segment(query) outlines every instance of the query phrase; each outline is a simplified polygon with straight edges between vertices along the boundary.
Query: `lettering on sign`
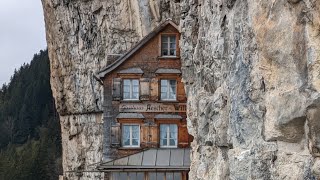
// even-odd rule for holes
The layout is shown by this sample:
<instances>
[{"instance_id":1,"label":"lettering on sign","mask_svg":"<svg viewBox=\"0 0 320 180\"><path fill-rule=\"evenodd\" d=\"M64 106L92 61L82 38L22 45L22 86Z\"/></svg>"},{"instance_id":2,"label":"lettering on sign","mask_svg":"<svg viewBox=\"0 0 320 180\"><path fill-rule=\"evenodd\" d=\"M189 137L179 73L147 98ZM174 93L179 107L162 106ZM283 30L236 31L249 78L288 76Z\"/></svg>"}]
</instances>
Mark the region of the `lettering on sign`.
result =
<instances>
[{"instance_id":1,"label":"lettering on sign","mask_svg":"<svg viewBox=\"0 0 320 180\"><path fill-rule=\"evenodd\" d=\"M119 111L122 112L186 112L186 104L184 103L175 104L171 104L153 103L138 104L128 103L123 103L119 105Z\"/></svg>"}]
</instances>

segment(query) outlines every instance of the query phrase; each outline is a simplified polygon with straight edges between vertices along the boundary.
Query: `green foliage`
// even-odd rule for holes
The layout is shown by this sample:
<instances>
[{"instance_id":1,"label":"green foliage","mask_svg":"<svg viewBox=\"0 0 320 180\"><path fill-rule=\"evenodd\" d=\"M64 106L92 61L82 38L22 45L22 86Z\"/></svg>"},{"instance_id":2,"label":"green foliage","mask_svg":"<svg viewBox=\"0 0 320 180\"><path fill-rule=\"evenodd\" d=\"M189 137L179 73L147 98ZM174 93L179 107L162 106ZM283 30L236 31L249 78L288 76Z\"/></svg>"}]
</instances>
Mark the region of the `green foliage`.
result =
<instances>
[{"instance_id":1,"label":"green foliage","mask_svg":"<svg viewBox=\"0 0 320 180\"><path fill-rule=\"evenodd\" d=\"M50 179L58 179L58 175L62 173L61 162L61 147L60 126L54 104L50 87L50 73L48 53L46 49L35 55L30 64L23 64L20 69L15 71L8 85L4 84L0 90L0 179L9 180L21 179L25 180Z\"/></svg>"}]
</instances>

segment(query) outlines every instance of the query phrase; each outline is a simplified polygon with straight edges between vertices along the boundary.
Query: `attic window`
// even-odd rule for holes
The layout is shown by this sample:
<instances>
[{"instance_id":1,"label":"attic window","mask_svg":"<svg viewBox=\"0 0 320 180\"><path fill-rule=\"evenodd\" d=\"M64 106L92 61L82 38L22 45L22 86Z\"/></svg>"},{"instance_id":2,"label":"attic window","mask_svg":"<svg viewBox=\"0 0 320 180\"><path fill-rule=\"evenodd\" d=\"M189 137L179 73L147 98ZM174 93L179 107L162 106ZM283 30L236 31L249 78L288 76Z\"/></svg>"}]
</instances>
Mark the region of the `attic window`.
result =
<instances>
[{"instance_id":1,"label":"attic window","mask_svg":"<svg viewBox=\"0 0 320 180\"><path fill-rule=\"evenodd\" d=\"M176 35L162 35L161 38L161 56L176 56Z\"/></svg>"}]
</instances>

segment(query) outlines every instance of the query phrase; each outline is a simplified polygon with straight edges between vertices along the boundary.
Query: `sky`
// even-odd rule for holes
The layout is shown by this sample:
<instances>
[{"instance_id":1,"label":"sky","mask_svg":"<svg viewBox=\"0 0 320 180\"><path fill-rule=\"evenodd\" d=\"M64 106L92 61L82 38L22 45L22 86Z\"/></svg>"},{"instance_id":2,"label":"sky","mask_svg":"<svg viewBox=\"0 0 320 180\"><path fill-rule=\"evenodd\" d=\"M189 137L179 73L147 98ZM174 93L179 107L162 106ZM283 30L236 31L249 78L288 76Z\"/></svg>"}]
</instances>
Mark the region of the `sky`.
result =
<instances>
[{"instance_id":1,"label":"sky","mask_svg":"<svg viewBox=\"0 0 320 180\"><path fill-rule=\"evenodd\" d=\"M41 50L46 48L45 29L42 5L40 0L0 0L0 89L4 83L9 83L10 77L14 74L14 69L18 69L24 62L29 63L32 59L34 54L38 53Z\"/></svg>"}]
</instances>

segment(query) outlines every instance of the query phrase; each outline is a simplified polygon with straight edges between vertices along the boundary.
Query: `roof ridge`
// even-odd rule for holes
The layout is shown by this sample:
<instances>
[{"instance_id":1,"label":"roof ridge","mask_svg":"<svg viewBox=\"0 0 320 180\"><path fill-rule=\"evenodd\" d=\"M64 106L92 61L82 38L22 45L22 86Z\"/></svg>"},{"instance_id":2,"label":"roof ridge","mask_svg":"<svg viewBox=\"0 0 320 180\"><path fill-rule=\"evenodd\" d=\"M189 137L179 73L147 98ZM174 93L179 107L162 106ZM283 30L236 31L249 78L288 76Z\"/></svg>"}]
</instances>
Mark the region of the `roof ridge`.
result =
<instances>
[{"instance_id":1,"label":"roof ridge","mask_svg":"<svg viewBox=\"0 0 320 180\"><path fill-rule=\"evenodd\" d=\"M153 29L150 33L145 36L130 49L120 57L111 64L106 66L106 67L94 74L94 76L96 79L100 79L104 78L105 75L111 72L119 66L130 57L138 50L143 46L151 39L156 35L164 28L168 25L170 24L180 32L179 27L170 19L166 19L166 20Z\"/></svg>"}]
</instances>

